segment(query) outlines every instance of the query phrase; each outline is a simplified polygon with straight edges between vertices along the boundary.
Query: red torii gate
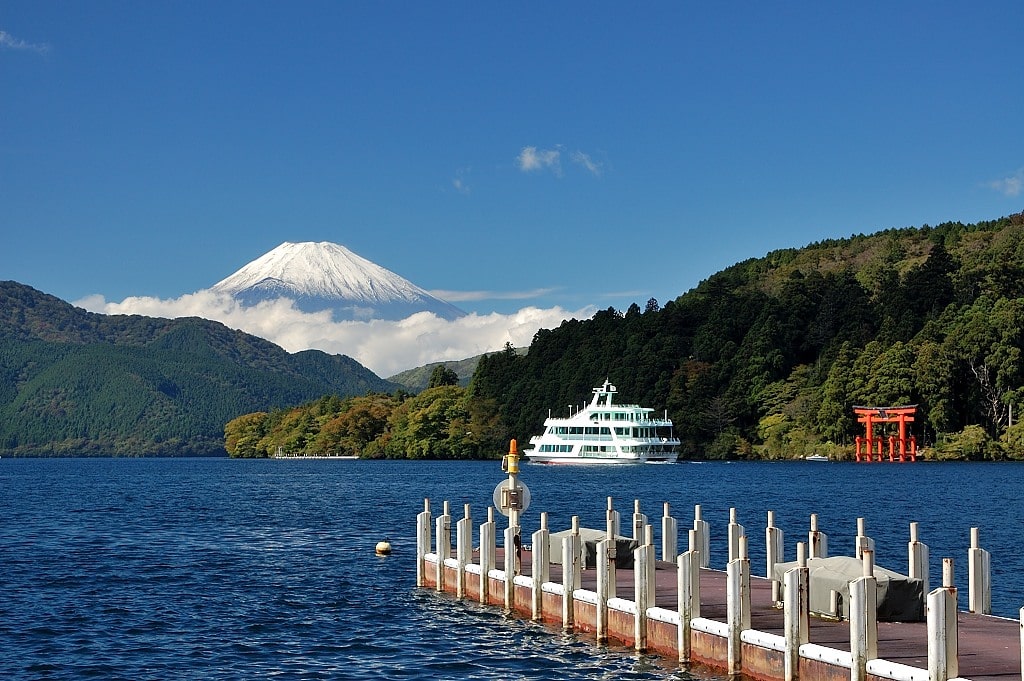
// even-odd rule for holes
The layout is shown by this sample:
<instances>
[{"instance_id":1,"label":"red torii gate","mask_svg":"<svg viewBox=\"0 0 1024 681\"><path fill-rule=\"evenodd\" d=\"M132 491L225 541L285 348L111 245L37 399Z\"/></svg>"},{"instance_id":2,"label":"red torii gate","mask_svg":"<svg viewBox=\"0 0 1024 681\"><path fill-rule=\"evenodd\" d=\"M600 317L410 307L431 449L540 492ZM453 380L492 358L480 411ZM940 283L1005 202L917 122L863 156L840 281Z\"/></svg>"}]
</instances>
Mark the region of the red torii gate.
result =
<instances>
[{"instance_id":1,"label":"red torii gate","mask_svg":"<svg viewBox=\"0 0 1024 681\"><path fill-rule=\"evenodd\" d=\"M889 407L874 407L854 406L853 410L858 416L858 421L865 424L866 438L856 436L856 461L871 461L874 453L877 461L883 461L883 438L874 438L873 429L875 423L899 422L899 437L888 436L888 453L890 462L894 462L898 444L899 462L905 462L908 454L911 462L916 462L916 441L913 435L907 440L906 423L914 421L917 405Z\"/></svg>"}]
</instances>

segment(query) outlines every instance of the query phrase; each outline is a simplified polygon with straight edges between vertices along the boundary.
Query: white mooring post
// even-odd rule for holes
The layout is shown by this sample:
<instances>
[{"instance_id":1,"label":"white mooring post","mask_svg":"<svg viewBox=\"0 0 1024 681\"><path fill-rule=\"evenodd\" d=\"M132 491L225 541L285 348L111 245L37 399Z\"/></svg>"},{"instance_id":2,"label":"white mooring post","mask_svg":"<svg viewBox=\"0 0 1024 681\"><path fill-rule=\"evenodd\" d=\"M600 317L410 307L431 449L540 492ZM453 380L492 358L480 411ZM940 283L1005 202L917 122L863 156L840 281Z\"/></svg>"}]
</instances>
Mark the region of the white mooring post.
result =
<instances>
[{"instance_id":1,"label":"white mooring post","mask_svg":"<svg viewBox=\"0 0 1024 681\"><path fill-rule=\"evenodd\" d=\"M740 536L737 543L737 557L729 562L727 568L727 608L728 650L727 661L729 674L735 674L741 672L742 656L741 632L750 628L750 573L747 555L746 537Z\"/></svg>"},{"instance_id":2,"label":"white mooring post","mask_svg":"<svg viewBox=\"0 0 1024 681\"><path fill-rule=\"evenodd\" d=\"M436 591L440 592L444 591L445 560L449 558L451 553L451 524L450 505L447 500L443 502L443 511L442 515L437 517L436 522L436 552L437 556L436 575Z\"/></svg>"},{"instance_id":3,"label":"white mooring post","mask_svg":"<svg viewBox=\"0 0 1024 681\"><path fill-rule=\"evenodd\" d=\"M532 572L533 580L532 603L532 619L537 622L543 618L543 584L549 581L550 575L550 532L548 526L548 517L546 512L541 512L540 517L540 528L532 534Z\"/></svg>"},{"instance_id":4,"label":"white mooring post","mask_svg":"<svg viewBox=\"0 0 1024 681\"><path fill-rule=\"evenodd\" d=\"M597 585L596 583L597 599L595 622L596 626L596 639L598 644L606 644L608 640L608 609L610 569L610 552L614 550L614 540L606 538L597 543L596 554Z\"/></svg>"},{"instance_id":5,"label":"white mooring post","mask_svg":"<svg viewBox=\"0 0 1024 681\"><path fill-rule=\"evenodd\" d=\"M865 530L865 518L857 518L857 534L855 540L855 557L859 558L863 558L863 552L868 550L874 552L875 550L873 539L867 536Z\"/></svg>"},{"instance_id":6,"label":"white mooring post","mask_svg":"<svg viewBox=\"0 0 1024 681\"><path fill-rule=\"evenodd\" d=\"M430 552L432 542L431 531L432 520L431 515L429 498L424 498L424 510L417 515L417 587L423 587L425 583L426 563L425 558L426 554Z\"/></svg>"},{"instance_id":7,"label":"white mooring post","mask_svg":"<svg viewBox=\"0 0 1024 681\"><path fill-rule=\"evenodd\" d=\"M784 663L785 681L795 681L799 674L799 647L809 641L809 571L807 564L805 544L800 541L797 545L797 557L798 567L788 570L784 577L784 594L783 599L784 619L785 657Z\"/></svg>"},{"instance_id":8,"label":"white mooring post","mask_svg":"<svg viewBox=\"0 0 1024 681\"><path fill-rule=\"evenodd\" d=\"M708 568L710 565L710 537L709 524L702 519L701 505L695 505L694 518L695 516L693 529L696 531L696 538L690 540L695 542L689 549L698 551L701 562L701 568Z\"/></svg>"},{"instance_id":9,"label":"white mooring post","mask_svg":"<svg viewBox=\"0 0 1024 681\"><path fill-rule=\"evenodd\" d=\"M927 605L928 659L929 681L947 681L959 675L958 658L957 593L953 578L953 560L946 557L943 561L943 587L935 590L928 594Z\"/></svg>"},{"instance_id":10,"label":"white mooring post","mask_svg":"<svg viewBox=\"0 0 1024 681\"><path fill-rule=\"evenodd\" d=\"M505 579L504 584L504 608L507 613L513 612L515 607L515 588L514 579L518 571L517 564L516 535L518 527L510 525L504 531L504 575Z\"/></svg>"},{"instance_id":11,"label":"white mooring post","mask_svg":"<svg viewBox=\"0 0 1024 681\"><path fill-rule=\"evenodd\" d=\"M648 521L647 516L640 511L640 502L638 499L634 501L634 511L632 517L632 539L636 540L640 544L642 544L644 538L643 529Z\"/></svg>"},{"instance_id":12,"label":"white mooring post","mask_svg":"<svg viewBox=\"0 0 1024 681\"><path fill-rule=\"evenodd\" d=\"M480 525L480 582L479 597L480 603L487 605L489 602L490 581L489 572L496 566L496 525L494 517L494 506L488 506L488 521Z\"/></svg>"},{"instance_id":13,"label":"white mooring post","mask_svg":"<svg viewBox=\"0 0 1024 681\"><path fill-rule=\"evenodd\" d=\"M808 558L828 558L828 536L823 532L819 531L817 514L811 514L810 519L810 528L808 536Z\"/></svg>"},{"instance_id":14,"label":"white mooring post","mask_svg":"<svg viewBox=\"0 0 1024 681\"><path fill-rule=\"evenodd\" d=\"M465 597L466 587L466 566L471 561L472 551L472 525L470 505L464 504L464 517L456 523L456 539L457 581L456 592L457 598L461 599Z\"/></svg>"},{"instance_id":15,"label":"white mooring post","mask_svg":"<svg viewBox=\"0 0 1024 681\"><path fill-rule=\"evenodd\" d=\"M671 516L669 503L665 501L664 506L662 522L662 561L669 562L675 561L678 554L677 550L678 542L678 524L675 518Z\"/></svg>"},{"instance_id":16,"label":"white mooring post","mask_svg":"<svg viewBox=\"0 0 1024 681\"><path fill-rule=\"evenodd\" d=\"M908 576L913 579L921 579L923 584L922 593L926 596L930 592L929 577L929 549L927 545L919 541L919 529L918 522L910 522L910 540L908 544Z\"/></svg>"},{"instance_id":17,"label":"white mooring post","mask_svg":"<svg viewBox=\"0 0 1024 681\"><path fill-rule=\"evenodd\" d=\"M581 575L580 559L581 555L581 541L579 531L579 516L572 516L572 531L570 535L563 538L562 545L563 591L562 616L563 628L570 631L574 625L574 599L573 592L579 587Z\"/></svg>"},{"instance_id":18,"label":"white mooring post","mask_svg":"<svg viewBox=\"0 0 1024 681\"><path fill-rule=\"evenodd\" d=\"M617 539L618 521L618 512L609 508L606 517L606 538L609 542L607 568L608 573L607 577L606 590L609 598L613 598L617 596L616 581ZM609 497L609 506L611 502L611 497Z\"/></svg>"},{"instance_id":19,"label":"white mooring post","mask_svg":"<svg viewBox=\"0 0 1024 681\"><path fill-rule=\"evenodd\" d=\"M607 499L607 504L606 517L608 521L612 523L612 537L618 537L621 533L621 516L619 512L613 508L613 499L610 495Z\"/></svg>"},{"instance_id":20,"label":"white mooring post","mask_svg":"<svg viewBox=\"0 0 1024 681\"><path fill-rule=\"evenodd\" d=\"M986 614L991 614L991 576L990 553L986 550L980 548L979 539L979 528L973 527L970 536L971 546L968 553L969 587L969 611L973 613Z\"/></svg>"},{"instance_id":21,"label":"white mooring post","mask_svg":"<svg viewBox=\"0 0 1024 681\"><path fill-rule=\"evenodd\" d=\"M700 559L699 552L692 549L679 555L677 562L677 609L680 622L677 631L677 645L680 662L689 662L691 653L691 623L693 619L700 616ZM694 529L690 531L691 536L695 533Z\"/></svg>"},{"instance_id":22,"label":"white mooring post","mask_svg":"<svg viewBox=\"0 0 1024 681\"><path fill-rule=\"evenodd\" d=\"M730 508L730 517L728 525L728 561L730 562L740 557L739 546L740 538L745 536L745 528L737 522L737 512L735 508Z\"/></svg>"},{"instance_id":23,"label":"white mooring post","mask_svg":"<svg viewBox=\"0 0 1024 681\"><path fill-rule=\"evenodd\" d=\"M874 573L874 553L868 549L862 552L863 568L863 576L850 582L851 601L850 606L850 628L852 664L851 673L851 681L864 681L866 677L866 662L877 658L877 587Z\"/></svg>"},{"instance_id":24,"label":"white mooring post","mask_svg":"<svg viewBox=\"0 0 1024 681\"><path fill-rule=\"evenodd\" d=\"M647 650L647 610L655 605L654 599L655 579L655 552L653 543L645 543L634 550L634 599L636 606L636 613L634 621L635 648L639 653Z\"/></svg>"},{"instance_id":25,"label":"white mooring post","mask_svg":"<svg viewBox=\"0 0 1024 681\"><path fill-rule=\"evenodd\" d=\"M774 524L775 516L774 511L768 510L767 515L766 538L766 578L772 581L772 598L773 604L778 604L782 599L782 583L774 578L774 569L776 564L784 563L784 548L783 531Z\"/></svg>"}]
</instances>

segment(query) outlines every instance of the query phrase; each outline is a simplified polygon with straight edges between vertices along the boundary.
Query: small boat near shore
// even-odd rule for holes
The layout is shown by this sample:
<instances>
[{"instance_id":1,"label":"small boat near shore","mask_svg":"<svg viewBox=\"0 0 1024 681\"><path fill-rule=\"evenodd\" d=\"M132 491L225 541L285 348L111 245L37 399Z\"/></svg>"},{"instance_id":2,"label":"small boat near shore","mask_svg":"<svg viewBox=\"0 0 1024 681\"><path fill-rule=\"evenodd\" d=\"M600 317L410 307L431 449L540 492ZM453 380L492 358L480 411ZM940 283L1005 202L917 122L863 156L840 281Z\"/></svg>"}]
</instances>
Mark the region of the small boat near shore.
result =
<instances>
[{"instance_id":1,"label":"small boat near shore","mask_svg":"<svg viewBox=\"0 0 1024 681\"><path fill-rule=\"evenodd\" d=\"M807 461L820 462L827 462L831 460L828 456L819 454L814 454L812 455L808 455L803 458Z\"/></svg>"},{"instance_id":2,"label":"small boat near shore","mask_svg":"<svg viewBox=\"0 0 1024 681\"><path fill-rule=\"evenodd\" d=\"M608 464L675 463L678 457L679 439L674 436L672 421L666 416L659 418L653 415L654 409L633 404L620 404L613 402L618 390L607 379L602 386L594 388L591 403L567 417L549 417L545 420L543 434L530 438L530 448L524 450L523 455L528 462L548 464Z\"/></svg>"}]
</instances>

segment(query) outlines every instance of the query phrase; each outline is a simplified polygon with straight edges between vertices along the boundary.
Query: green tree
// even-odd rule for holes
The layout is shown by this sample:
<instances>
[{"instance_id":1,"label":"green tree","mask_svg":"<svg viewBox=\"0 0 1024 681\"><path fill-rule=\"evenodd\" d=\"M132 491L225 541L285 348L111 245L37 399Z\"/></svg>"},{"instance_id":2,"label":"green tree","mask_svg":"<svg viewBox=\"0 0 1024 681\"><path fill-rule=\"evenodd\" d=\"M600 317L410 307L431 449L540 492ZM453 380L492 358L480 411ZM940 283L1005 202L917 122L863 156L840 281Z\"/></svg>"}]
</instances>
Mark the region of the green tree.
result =
<instances>
[{"instance_id":1,"label":"green tree","mask_svg":"<svg viewBox=\"0 0 1024 681\"><path fill-rule=\"evenodd\" d=\"M434 367L427 385L427 389L445 386L454 386L459 384L459 379L458 375L455 371L443 364L440 364Z\"/></svg>"}]
</instances>

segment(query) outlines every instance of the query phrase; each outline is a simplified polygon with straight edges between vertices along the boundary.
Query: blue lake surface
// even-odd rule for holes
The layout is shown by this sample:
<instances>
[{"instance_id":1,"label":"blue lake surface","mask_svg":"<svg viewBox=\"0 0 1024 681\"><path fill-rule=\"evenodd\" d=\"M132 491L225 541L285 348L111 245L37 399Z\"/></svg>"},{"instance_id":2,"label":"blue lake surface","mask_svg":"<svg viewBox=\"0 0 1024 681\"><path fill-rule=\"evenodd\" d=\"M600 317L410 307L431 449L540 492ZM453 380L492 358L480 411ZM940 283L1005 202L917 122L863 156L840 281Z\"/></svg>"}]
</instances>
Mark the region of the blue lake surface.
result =
<instances>
[{"instance_id":1,"label":"blue lake surface","mask_svg":"<svg viewBox=\"0 0 1024 681\"><path fill-rule=\"evenodd\" d=\"M2 459L0 468L0 679L663 679L692 677L662 661L618 648L599 648L588 640L415 588L415 517L429 497L436 516L447 499L457 520L470 503L475 525L485 520L493 489L504 477L497 462L407 462L193 459ZM523 531L537 530L539 513L546 510L552 530L567 529L575 513L586 527L602 527L607 496L626 519L636 498L654 523L657 542L664 501L680 523L680 547L699 503L712 531L712 567L725 567L725 527L732 507L748 531L753 574L764 574L764 524L769 509L785 533L786 560L795 560L795 542L806 541L810 513L817 513L832 555L852 554L858 516L875 542L878 565L906 573L910 521L919 521L921 540L930 546L932 587L941 582L941 558L954 557L961 609L966 607L969 528L980 527L981 546L991 552L994 614L1015 618L1024 602L1024 560L1019 505L1024 493L1021 464L706 463L612 468L522 466L521 478L533 493ZM384 559L373 554L376 542L389 538L395 553Z\"/></svg>"}]
</instances>

